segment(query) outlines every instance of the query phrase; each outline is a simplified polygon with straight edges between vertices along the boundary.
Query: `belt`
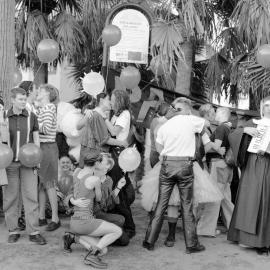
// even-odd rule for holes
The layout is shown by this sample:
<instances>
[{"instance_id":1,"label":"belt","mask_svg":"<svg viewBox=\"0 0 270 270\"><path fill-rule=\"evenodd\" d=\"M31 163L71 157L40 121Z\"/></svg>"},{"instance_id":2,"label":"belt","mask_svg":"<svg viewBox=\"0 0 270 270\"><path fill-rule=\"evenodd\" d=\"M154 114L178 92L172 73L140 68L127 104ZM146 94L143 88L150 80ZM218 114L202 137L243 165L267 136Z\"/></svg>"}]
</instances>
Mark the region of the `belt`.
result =
<instances>
[{"instance_id":1,"label":"belt","mask_svg":"<svg viewBox=\"0 0 270 270\"><path fill-rule=\"evenodd\" d=\"M195 161L195 158L193 157L184 157L168 156L163 156L163 161Z\"/></svg>"}]
</instances>

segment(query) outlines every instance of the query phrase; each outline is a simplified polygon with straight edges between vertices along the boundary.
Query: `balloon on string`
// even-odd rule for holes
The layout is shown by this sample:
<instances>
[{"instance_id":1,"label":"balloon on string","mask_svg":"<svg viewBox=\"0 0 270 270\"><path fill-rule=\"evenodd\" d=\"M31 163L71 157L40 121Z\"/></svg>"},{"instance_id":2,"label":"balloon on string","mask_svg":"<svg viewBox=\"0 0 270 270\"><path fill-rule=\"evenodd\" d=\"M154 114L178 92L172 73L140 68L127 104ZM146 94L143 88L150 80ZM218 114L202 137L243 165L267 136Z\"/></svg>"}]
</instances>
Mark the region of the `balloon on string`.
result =
<instances>
[{"instance_id":1,"label":"balloon on string","mask_svg":"<svg viewBox=\"0 0 270 270\"><path fill-rule=\"evenodd\" d=\"M59 53L59 45L55 40L51 39L45 39L41 40L37 47L37 55L41 63L49 63L53 61L58 57Z\"/></svg>"},{"instance_id":2,"label":"balloon on string","mask_svg":"<svg viewBox=\"0 0 270 270\"><path fill-rule=\"evenodd\" d=\"M5 144L0 143L0 169L4 169L10 165L13 159L13 152L11 148Z\"/></svg>"},{"instance_id":3,"label":"balloon on string","mask_svg":"<svg viewBox=\"0 0 270 270\"><path fill-rule=\"evenodd\" d=\"M69 151L69 156L73 157L76 161L77 162L79 162L80 158L80 155L81 145L79 145L73 148Z\"/></svg>"},{"instance_id":4,"label":"balloon on string","mask_svg":"<svg viewBox=\"0 0 270 270\"><path fill-rule=\"evenodd\" d=\"M139 153L135 147L129 147L122 151L119 156L118 161L120 168L125 172L131 172L135 170L139 167L141 161L141 157Z\"/></svg>"},{"instance_id":5,"label":"balloon on string","mask_svg":"<svg viewBox=\"0 0 270 270\"><path fill-rule=\"evenodd\" d=\"M42 160L42 152L40 148L36 145L33 143L29 143L24 145L19 149L19 160L24 166L29 167L34 167L38 165Z\"/></svg>"},{"instance_id":6,"label":"balloon on string","mask_svg":"<svg viewBox=\"0 0 270 270\"><path fill-rule=\"evenodd\" d=\"M135 88L139 83L141 79L141 75L138 69L132 66L127 66L129 67L125 67L121 72L120 77L121 84L122 83L126 88L131 89Z\"/></svg>"},{"instance_id":7,"label":"balloon on string","mask_svg":"<svg viewBox=\"0 0 270 270\"><path fill-rule=\"evenodd\" d=\"M270 68L270 44L264 44L258 48L256 57L258 64L265 68Z\"/></svg>"},{"instance_id":8,"label":"balloon on string","mask_svg":"<svg viewBox=\"0 0 270 270\"><path fill-rule=\"evenodd\" d=\"M102 32L102 38L104 42L105 42L107 46L113 46L117 44L118 44L121 39L121 31L119 27L113 24L105 26L105 27Z\"/></svg>"},{"instance_id":9,"label":"balloon on string","mask_svg":"<svg viewBox=\"0 0 270 270\"><path fill-rule=\"evenodd\" d=\"M103 76L100 74L96 72L91 72L87 74L82 78L82 82L83 90L84 91L88 94L93 96L96 98L99 93L103 92L105 86L105 82Z\"/></svg>"},{"instance_id":10,"label":"balloon on string","mask_svg":"<svg viewBox=\"0 0 270 270\"><path fill-rule=\"evenodd\" d=\"M78 130L77 127L78 122L83 118L83 116L80 112L76 110L67 113L63 118L60 124L60 128L64 134L67 138L76 138L81 136L82 131Z\"/></svg>"},{"instance_id":11,"label":"balloon on string","mask_svg":"<svg viewBox=\"0 0 270 270\"><path fill-rule=\"evenodd\" d=\"M84 183L86 188L90 190L94 188L97 182L98 183L100 180L101 179L97 176L91 176L87 178Z\"/></svg>"},{"instance_id":12,"label":"balloon on string","mask_svg":"<svg viewBox=\"0 0 270 270\"><path fill-rule=\"evenodd\" d=\"M142 93L140 88L138 87L140 86L137 86L131 90L131 94L129 95L130 99L131 104L132 103L136 103L140 101L141 99L141 97Z\"/></svg>"},{"instance_id":13,"label":"balloon on string","mask_svg":"<svg viewBox=\"0 0 270 270\"><path fill-rule=\"evenodd\" d=\"M22 75L21 71L17 68L15 68L13 75L13 85L15 86L19 85L19 84L22 80Z\"/></svg>"}]
</instances>

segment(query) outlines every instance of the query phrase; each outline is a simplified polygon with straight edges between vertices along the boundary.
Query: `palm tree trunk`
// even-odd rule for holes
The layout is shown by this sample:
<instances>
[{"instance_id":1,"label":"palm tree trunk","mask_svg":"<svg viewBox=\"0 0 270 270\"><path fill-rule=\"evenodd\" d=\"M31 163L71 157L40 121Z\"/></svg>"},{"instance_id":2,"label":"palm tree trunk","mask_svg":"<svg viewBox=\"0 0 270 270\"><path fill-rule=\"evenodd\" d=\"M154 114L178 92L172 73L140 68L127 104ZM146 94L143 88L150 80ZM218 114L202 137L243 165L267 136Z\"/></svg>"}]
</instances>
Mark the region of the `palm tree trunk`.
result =
<instances>
[{"instance_id":1,"label":"palm tree trunk","mask_svg":"<svg viewBox=\"0 0 270 270\"><path fill-rule=\"evenodd\" d=\"M3 98L4 104L5 102L5 107L9 107L10 99L10 90L13 86L13 78L15 59L15 0L1 0L0 3L0 94Z\"/></svg>"},{"instance_id":2,"label":"palm tree trunk","mask_svg":"<svg viewBox=\"0 0 270 270\"><path fill-rule=\"evenodd\" d=\"M176 86L175 91L182 94L189 96L190 96L191 90L192 70L194 59L194 49L193 45L191 41L187 41L182 44L182 49L184 53L186 63L183 63L181 60L178 64L178 70L176 78Z\"/></svg>"}]
</instances>

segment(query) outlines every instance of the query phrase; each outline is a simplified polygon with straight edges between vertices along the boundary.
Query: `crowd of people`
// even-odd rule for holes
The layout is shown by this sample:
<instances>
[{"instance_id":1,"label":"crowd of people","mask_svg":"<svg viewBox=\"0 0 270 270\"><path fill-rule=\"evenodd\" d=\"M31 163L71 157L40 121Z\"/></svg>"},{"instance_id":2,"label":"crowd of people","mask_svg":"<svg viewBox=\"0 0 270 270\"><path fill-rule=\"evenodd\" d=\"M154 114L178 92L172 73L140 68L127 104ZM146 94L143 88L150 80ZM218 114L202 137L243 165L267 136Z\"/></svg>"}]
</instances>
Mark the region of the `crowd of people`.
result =
<instances>
[{"instance_id":1,"label":"crowd of people","mask_svg":"<svg viewBox=\"0 0 270 270\"><path fill-rule=\"evenodd\" d=\"M61 225L59 214L70 216L70 228L62 238L64 250L71 253L73 243L80 243L87 251L84 261L85 264L102 269L108 266L101 258L111 244L127 246L136 233L131 207L135 199L135 190L129 174L121 170L117 159L123 150L136 142L136 132L130 107L129 95L127 91L115 89L110 93L100 93L94 98L85 93L79 98L71 102L83 115L76 125L77 130L81 130L80 153L78 160L69 154L65 136L58 128L58 112L59 94L56 88L48 84L41 85L37 91L33 90L32 84L23 83L18 87L11 89L11 109L4 111L4 102L0 101L1 111L1 142L9 145L15 155L13 161L5 170L1 170L1 177L6 176L7 180L2 186L3 196L3 208L9 243L16 243L20 237L20 231L25 229L29 235L29 240L43 246L47 242L40 232L40 227L45 225L47 231L57 230ZM140 189L142 206L149 214L150 220L142 246L152 251L160 233L165 215L168 221L168 235L164 244L168 247L174 246L177 221L182 218L186 250L187 254L204 251L205 247L199 241L198 236L216 237L220 232L216 226L221 216L223 223L228 230L228 240L256 249L259 254L268 254L270 250L270 214L269 210L270 190L270 157L268 152L250 153L248 149L251 138L258 135L257 125L270 126L270 97L261 101L261 120L249 120L244 126L233 126L230 109L220 106L216 111L211 104L202 105L199 110L199 115L195 116L190 99L178 98L171 103L161 102L150 127L151 149L149 158L152 169L143 176ZM28 143L33 143L42 149L42 160L38 167L32 168L26 167L21 164L18 156L20 147ZM235 177L240 179L236 200L232 202L231 182Z\"/></svg>"}]
</instances>

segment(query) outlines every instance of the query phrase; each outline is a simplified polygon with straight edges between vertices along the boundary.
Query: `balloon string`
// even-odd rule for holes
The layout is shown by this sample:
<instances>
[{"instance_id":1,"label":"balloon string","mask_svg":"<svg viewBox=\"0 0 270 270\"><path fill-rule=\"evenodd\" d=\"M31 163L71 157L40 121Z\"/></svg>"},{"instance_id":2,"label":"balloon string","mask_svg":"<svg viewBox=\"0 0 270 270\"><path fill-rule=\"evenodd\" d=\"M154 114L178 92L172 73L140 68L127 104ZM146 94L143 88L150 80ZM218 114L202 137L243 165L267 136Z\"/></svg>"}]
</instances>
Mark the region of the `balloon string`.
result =
<instances>
[{"instance_id":1,"label":"balloon string","mask_svg":"<svg viewBox=\"0 0 270 270\"><path fill-rule=\"evenodd\" d=\"M106 94L107 92L107 82L108 78L109 66L109 57L107 57L107 61L106 74L105 84L106 90Z\"/></svg>"}]
</instances>

